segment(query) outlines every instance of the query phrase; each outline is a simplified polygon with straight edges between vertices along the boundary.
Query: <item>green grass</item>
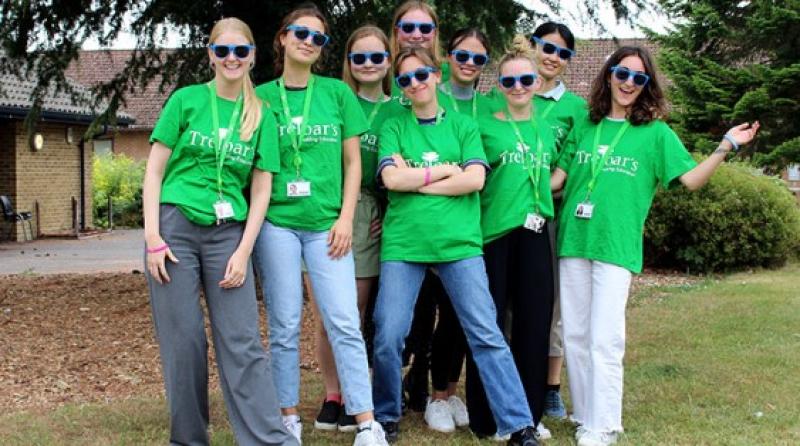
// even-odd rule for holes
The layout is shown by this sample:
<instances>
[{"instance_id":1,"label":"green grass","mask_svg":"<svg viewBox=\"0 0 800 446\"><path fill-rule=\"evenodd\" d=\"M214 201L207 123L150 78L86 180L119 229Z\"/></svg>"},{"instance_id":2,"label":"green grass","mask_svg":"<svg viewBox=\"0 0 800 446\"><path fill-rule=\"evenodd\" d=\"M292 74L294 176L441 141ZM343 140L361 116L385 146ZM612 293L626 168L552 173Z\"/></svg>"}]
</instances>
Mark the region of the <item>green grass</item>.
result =
<instances>
[{"instance_id":1,"label":"green grass","mask_svg":"<svg viewBox=\"0 0 800 446\"><path fill-rule=\"evenodd\" d=\"M800 300L800 265L795 264L780 270L738 274L689 286L649 288L632 297L628 315L628 347L626 361L624 420L626 431L620 445L800 445ZM8 413L0 416L0 445L159 445L168 442L167 419L164 399L151 398L105 404L68 405L54 410ZM450 435L436 434L426 429L420 414L410 414L403 420L401 445L493 445L497 443L478 441L466 432ZM221 397L217 394L212 397L212 444L231 445L236 444L226 421ZM313 420L321 384L318 375L304 371L302 416L309 421ZM352 435L315 433L307 421L304 439L307 445L350 445ZM567 422L545 421L555 435L548 445L573 445L573 429Z\"/></svg>"}]
</instances>

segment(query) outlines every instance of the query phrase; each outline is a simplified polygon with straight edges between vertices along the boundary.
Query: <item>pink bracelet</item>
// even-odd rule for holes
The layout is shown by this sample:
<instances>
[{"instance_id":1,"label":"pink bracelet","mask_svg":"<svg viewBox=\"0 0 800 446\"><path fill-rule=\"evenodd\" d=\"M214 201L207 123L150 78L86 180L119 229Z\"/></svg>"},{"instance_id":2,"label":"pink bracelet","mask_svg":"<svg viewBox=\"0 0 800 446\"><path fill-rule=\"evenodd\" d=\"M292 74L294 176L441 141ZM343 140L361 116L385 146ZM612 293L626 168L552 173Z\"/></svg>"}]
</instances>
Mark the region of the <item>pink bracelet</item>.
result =
<instances>
[{"instance_id":1,"label":"pink bracelet","mask_svg":"<svg viewBox=\"0 0 800 446\"><path fill-rule=\"evenodd\" d=\"M156 253L161 252L169 248L168 244L164 243L164 244L155 248L146 248L146 252L149 253Z\"/></svg>"},{"instance_id":2,"label":"pink bracelet","mask_svg":"<svg viewBox=\"0 0 800 446\"><path fill-rule=\"evenodd\" d=\"M431 172L430 167L426 167L425 170L424 184L423 187L429 185L430 183L431 176Z\"/></svg>"}]
</instances>

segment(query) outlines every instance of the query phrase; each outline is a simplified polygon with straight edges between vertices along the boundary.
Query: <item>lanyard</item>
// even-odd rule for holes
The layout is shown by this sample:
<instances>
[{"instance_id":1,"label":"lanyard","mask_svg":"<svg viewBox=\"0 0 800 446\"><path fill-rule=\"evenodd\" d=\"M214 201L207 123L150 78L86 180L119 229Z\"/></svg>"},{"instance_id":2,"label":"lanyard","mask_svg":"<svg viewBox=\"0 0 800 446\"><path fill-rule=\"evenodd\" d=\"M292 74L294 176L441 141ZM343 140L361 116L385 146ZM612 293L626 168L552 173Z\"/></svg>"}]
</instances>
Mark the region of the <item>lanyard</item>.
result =
<instances>
[{"instance_id":1,"label":"lanyard","mask_svg":"<svg viewBox=\"0 0 800 446\"><path fill-rule=\"evenodd\" d=\"M385 100L385 96L386 95L382 94L378 101L374 106L370 114L367 119L367 126L370 130L372 128L372 124L379 111L383 104Z\"/></svg>"},{"instance_id":2,"label":"lanyard","mask_svg":"<svg viewBox=\"0 0 800 446\"><path fill-rule=\"evenodd\" d=\"M293 164L295 168L297 178L300 178L300 173L302 162L300 151L302 143L302 138L308 127L308 122L311 100L313 94L315 77L311 75L308 80L306 94L302 114L302 120L300 128L296 129L296 132L291 132L290 127L292 123L292 119L291 112L289 108L286 90L283 78L280 78L277 83L279 88L282 107L285 120L287 127L287 133L289 137L294 151Z\"/></svg>"},{"instance_id":3,"label":"lanyard","mask_svg":"<svg viewBox=\"0 0 800 446\"><path fill-rule=\"evenodd\" d=\"M538 129L533 113L531 113L530 120L530 124L534 131L536 148L534 160L529 163L527 161L527 153L523 153L528 174L533 186L534 194L534 212L538 214L540 203L540 184L542 166L543 148L543 142L539 136ZM509 112L505 109L504 115L516 134L519 143L526 147L524 139L517 125L514 121Z\"/></svg>"},{"instance_id":4,"label":"lanyard","mask_svg":"<svg viewBox=\"0 0 800 446\"><path fill-rule=\"evenodd\" d=\"M220 138L219 114L218 109L216 89L214 81L212 81L207 84L210 91L212 118L212 123L216 140L215 153L215 161L217 177L217 188L220 201L223 197L222 190L223 183L222 178L222 171L227 153L229 143L237 126L237 122L241 111L243 101L241 93L237 98L236 104L228 125L224 139Z\"/></svg>"},{"instance_id":5,"label":"lanyard","mask_svg":"<svg viewBox=\"0 0 800 446\"><path fill-rule=\"evenodd\" d=\"M460 110L457 101L452 93L452 88L448 85L446 88L443 84L443 91L449 98L455 111L460 113ZM476 120L477 112L477 98L478 92L473 90L473 94L471 102L472 114L472 118Z\"/></svg>"},{"instance_id":6,"label":"lanyard","mask_svg":"<svg viewBox=\"0 0 800 446\"><path fill-rule=\"evenodd\" d=\"M619 130L618 130L611 143L601 158L598 158L599 150L599 141L604 119L602 119L596 128L592 150L591 167L592 176L588 185L586 199L587 203L596 184L596 182L604 164L607 159L612 153L626 131L630 126L630 122L626 120Z\"/></svg>"},{"instance_id":7,"label":"lanyard","mask_svg":"<svg viewBox=\"0 0 800 446\"><path fill-rule=\"evenodd\" d=\"M543 118L543 119L547 117L556 104L556 101L552 101L543 111L541 114L541 118Z\"/></svg>"}]
</instances>

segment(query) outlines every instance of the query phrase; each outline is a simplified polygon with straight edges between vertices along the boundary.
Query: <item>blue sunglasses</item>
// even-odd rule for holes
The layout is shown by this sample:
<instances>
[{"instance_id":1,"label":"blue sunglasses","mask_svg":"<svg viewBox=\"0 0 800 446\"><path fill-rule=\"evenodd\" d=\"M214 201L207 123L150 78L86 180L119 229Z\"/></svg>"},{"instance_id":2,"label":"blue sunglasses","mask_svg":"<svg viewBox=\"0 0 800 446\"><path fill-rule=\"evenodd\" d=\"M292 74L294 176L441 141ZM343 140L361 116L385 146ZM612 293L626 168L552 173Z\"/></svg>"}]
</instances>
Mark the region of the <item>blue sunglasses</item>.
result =
<instances>
[{"instance_id":1,"label":"blue sunglasses","mask_svg":"<svg viewBox=\"0 0 800 446\"><path fill-rule=\"evenodd\" d=\"M614 75L616 79L622 83L626 82L633 77L633 82L635 86L639 87L643 87L650 81L650 76L643 72L631 70L628 68L623 66L615 65L610 68L610 70Z\"/></svg>"},{"instance_id":2,"label":"blue sunglasses","mask_svg":"<svg viewBox=\"0 0 800 446\"><path fill-rule=\"evenodd\" d=\"M321 32L311 30L305 26L295 25L290 25L286 27L286 31L293 31L295 37L300 40L305 41L310 35L313 44L319 47L323 47L329 42L330 38L328 35Z\"/></svg>"},{"instance_id":3,"label":"blue sunglasses","mask_svg":"<svg viewBox=\"0 0 800 446\"><path fill-rule=\"evenodd\" d=\"M538 37L532 36L531 39L536 44L541 47L543 53L548 54L557 54L558 57L565 61L571 59L576 52L570 49L561 47L551 42L542 39Z\"/></svg>"},{"instance_id":4,"label":"blue sunglasses","mask_svg":"<svg viewBox=\"0 0 800 446\"><path fill-rule=\"evenodd\" d=\"M233 45L213 44L208 45L208 46L217 58L224 59L232 52L237 59L246 59L250 54L251 50L255 49L255 45Z\"/></svg>"},{"instance_id":5,"label":"blue sunglasses","mask_svg":"<svg viewBox=\"0 0 800 446\"><path fill-rule=\"evenodd\" d=\"M416 79L419 82L424 82L428 80L431 73L438 71L432 67L425 66L411 72L402 73L394 78L398 86L402 89L408 88L412 83L412 78Z\"/></svg>"},{"instance_id":6,"label":"blue sunglasses","mask_svg":"<svg viewBox=\"0 0 800 446\"><path fill-rule=\"evenodd\" d=\"M502 76L498 78L498 81L501 86L506 89L511 89L519 82L523 87L527 88L532 86L535 82L537 75L533 73L529 73L516 76Z\"/></svg>"},{"instance_id":7,"label":"blue sunglasses","mask_svg":"<svg viewBox=\"0 0 800 446\"><path fill-rule=\"evenodd\" d=\"M417 29L419 29L420 33L424 35L430 34L436 27L435 23L429 22L419 22L403 21L399 21L396 26L405 34L409 34L413 33Z\"/></svg>"},{"instance_id":8,"label":"blue sunglasses","mask_svg":"<svg viewBox=\"0 0 800 446\"><path fill-rule=\"evenodd\" d=\"M473 64L477 66L482 66L487 64L489 60L489 55L482 53L476 53L466 50L454 50L449 53L455 59L457 63L462 64L466 64L470 60L472 60Z\"/></svg>"},{"instance_id":9,"label":"blue sunglasses","mask_svg":"<svg viewBox=\"0 0 800 446\"><path fill-rule=\"evenodd\" d=\"M383 64L384 60L389 57L389 53L384 51L385 52L352 52L348 54L348 57L351 62L356 65L364 65L368 59L373 65L379 65Z\"/></svg>"}]
</instances>

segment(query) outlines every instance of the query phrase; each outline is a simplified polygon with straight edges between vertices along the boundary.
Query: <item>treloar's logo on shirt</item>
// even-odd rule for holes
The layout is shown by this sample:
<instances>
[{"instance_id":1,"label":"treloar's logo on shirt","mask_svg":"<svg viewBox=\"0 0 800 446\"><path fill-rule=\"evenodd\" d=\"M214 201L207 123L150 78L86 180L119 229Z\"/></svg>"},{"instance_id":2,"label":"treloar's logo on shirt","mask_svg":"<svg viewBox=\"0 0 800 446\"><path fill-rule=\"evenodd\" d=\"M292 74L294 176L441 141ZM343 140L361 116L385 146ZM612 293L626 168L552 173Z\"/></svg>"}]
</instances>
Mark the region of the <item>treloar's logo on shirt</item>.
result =
<instances>
[{"instance_id":1,"label":"treloar's logo on shirt","mask_svg":"<svg viewBox=\"0 0 800 446\"><path fill-rule=\"evenodd\" d=\"M408 166L417 168L420 167L431 167L448 164L459 165L459 162L440 161L440 154L436 152L430 151L428 152L423 152L421 155L421 161L410 159L405 159L405 161Z\"/></svg>"},{"instance_id":2,"label":"treloar's logo on shirt","mask_svg":"<svg viewBox=\"0 0 800 446\"><path fill-rule=\"evenodd\" d=\"M612 155L605 160L603 171L606 172L611 172L620 173L631 176L635 176L639 166L639 162L635 157L618 155ZM582 150L576 151L576 158L579 165L590 163L592 158L592 153ZM602 157L605 152L608 148L608 146L598 146L598 156Z\"/></svg>"},{"instance_id":3,"label":"treloar's logo on shirt","mask_svg":"<svg viewBox=\"0 0 800 446\"><path fill-rule=\"evenodd\" d=\"M227 150L226 159L230 161L236 162L247 165L252 165L254 150L251 145L245 143L232 141L227 143ZM197 146L212 150L216 150L216 138L195 130L190 130L190 145ZM227 129L220 129L220 139L224 139L226 134Z\"/></svg>"},{"instance_id":4,"label":"treloar's logo on shirt","mask_svg":"<svg viewBox=\"0 0 800 446\"><path fill-rule=\"evenodd\" d=\"M305 127L305 133L303 136L303 143L317 143L321 142L334 143L339 143L340 130L338 125L332 124L316 124ZM296 116L291 119L291 125L279 124L279 137L284 137L287 135L297 134L302 126L303 120L302 116Z\"/></svg>"},{"instance_id":5,"label":"treloar's logo on shirt","mask_svg":"<svg viewBox=\"0 0 800 446\"><path fill-rule=\"evenodd\" d=\"M504 166L508 164L513 164L520 165L523 169L527 169L528 166L535 162L535 153L531 151L529 145L518 142L514 151L505 151L500 154L500 166ZM541 167L549 169L552 159L551 153L547 152L542 154L542 165Z\"/></svg>"},{"instance_id":6,"label":"treloar's logo on shirt","mask_svg":"<svg viewBox=\"0 0 800 446\"><path fill-rule=\"evenodd\" d=\"M374 134L368 133L364 133L361 137L360 142L361 140L361 148L370 152L378 153L378 136Z\"/></svg>"},{"instance_id":7,"label":"treloar's logo on shirt","mask_svg":"<svg viewBox=\"0 0 800 446\"><path fill-rule=\"evenodd\" d=\"M423 152L422 155L422 159L427 165L431 166L439 160L439 154L435 152Z\"/></svg>"}]
</instances>

